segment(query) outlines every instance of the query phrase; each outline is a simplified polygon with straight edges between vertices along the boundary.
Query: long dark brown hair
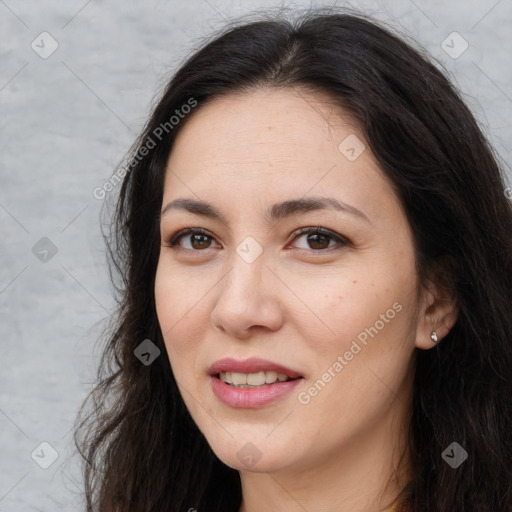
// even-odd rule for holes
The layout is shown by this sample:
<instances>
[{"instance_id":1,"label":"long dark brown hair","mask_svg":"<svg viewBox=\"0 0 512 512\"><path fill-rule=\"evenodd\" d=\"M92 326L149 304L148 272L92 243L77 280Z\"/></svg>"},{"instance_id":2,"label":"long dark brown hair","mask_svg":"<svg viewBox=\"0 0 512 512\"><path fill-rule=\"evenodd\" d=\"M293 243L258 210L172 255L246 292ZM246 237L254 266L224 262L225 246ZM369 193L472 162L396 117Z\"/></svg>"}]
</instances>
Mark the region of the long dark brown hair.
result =
<instances>
[{"instance_id":1,"label":"long dark brown hair","mask_svg":"<svg viewBox=\"0 0 512 512\"><path fill-rule=\"evenodd\" d=\"M215 455L185 408L171 369L155 309L154 283L160 248L159 214L162 203L165 167L178 132L202 105L220 95L263 87L293 88L326 94L357 121L378 162L400 197L414 234L418 274L423 285L441 263L457 301L458 320L446 338L431 350L417 351L410 428L413 478L401 494L408 512L512 512L512 207L505 194L504 175L497 158L471 113L440 67L410 42L374 20L349 12L313 10L292 19L277 14L227 26L191 55L170 80L144 128L120 168L124 176L107 240L112 281L116 284L118 309L104 335L105 344L95 387L82 406L75 432L75 443L83 458L87 511L100 512L238 512L241 501L240 472L223 464ZM444 461L441 453L455 441L467 451L468 459L455 469ZM133 351L147 338L162 351L151 365L142 364ZM187 103L196 106L175 125L168 120Z\"/></svg>"}]
</instances>

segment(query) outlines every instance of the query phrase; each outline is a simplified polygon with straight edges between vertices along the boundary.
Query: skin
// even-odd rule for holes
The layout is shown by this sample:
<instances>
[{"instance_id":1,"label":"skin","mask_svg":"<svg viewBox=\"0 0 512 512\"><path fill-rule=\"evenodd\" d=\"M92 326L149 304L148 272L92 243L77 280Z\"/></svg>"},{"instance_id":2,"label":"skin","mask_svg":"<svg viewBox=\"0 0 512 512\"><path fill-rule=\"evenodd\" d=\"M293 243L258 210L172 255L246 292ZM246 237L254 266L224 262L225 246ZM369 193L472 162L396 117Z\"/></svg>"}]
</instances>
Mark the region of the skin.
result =
<instances>
[{"instance_id":1,"label":"skin","mask_svg":"<svg viewBox=\"0 0 512 512\"><path fill-rule=\"evenodd\" d=\"M266 88L219 97L198 109L181 129L168 161L162 207L178 197L206 200L221 211L227 223L181 210L169 210L161 219L162 244L154 289L158 316L171 366L187 408L217 456L226 464L240 471L243 495L240 512L279 511L365 512L385 510L410 478L405 430L411 406L414 350L432 348L431 331L436 330L440 342L457 320L453 301L440 286L432 284L419 294L412 231L400 202L377 163L355 122L321 95L299 90ZM269 405L256 409L234 409L221 402L212 392L207 368L221 357L244 359L255 356L277 362L299 371L304 379L293 392ZM269 224L263 212L276 202L311 196L333 197L361 211L368 220L344 211L322 210L298 214ZM361 333L381 319L394 304L402 308L378 330L338 373L331 368ZM356 160L350 162L337 146L352 133L367 147ZM249 264L235 250L250 235L264 251ZM297 399L330 369L335 376L305 405ZM171 249L165 240L187 226L208 230L206 240L187 234ZM350 240L342 245L334 238L297 234L299 228L320 226ZM262 455L255 465L249 468L236 453L250 441Z\"/></svg>"}]
</instances>

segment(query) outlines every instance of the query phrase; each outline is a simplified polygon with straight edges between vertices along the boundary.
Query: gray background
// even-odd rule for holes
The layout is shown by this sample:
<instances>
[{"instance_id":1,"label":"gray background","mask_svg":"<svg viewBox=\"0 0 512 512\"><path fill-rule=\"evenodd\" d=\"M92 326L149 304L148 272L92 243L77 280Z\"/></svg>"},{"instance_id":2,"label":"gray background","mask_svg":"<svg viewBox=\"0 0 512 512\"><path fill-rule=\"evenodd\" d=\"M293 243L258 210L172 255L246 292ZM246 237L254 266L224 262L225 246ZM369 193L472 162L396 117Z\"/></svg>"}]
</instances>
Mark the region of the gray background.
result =
<instances>
[{"instance_id":1,"label":"gray background","mask_svg":"<svg viewBox=\"0 0 512 512\"><path fill-rule=\"evenodd\" d=\"M83 511L81 474L73 450L71 431L78 409L94 378L100 347L96 339L114 307L100 228L101 201L93 197L93 190L107 180L144 123L155 94L203 36L220 27L229 19L263 7L278 6L281 2L204 0L168 1L75 0L66 2L0 0L0 237L0 433L0 511ZM362 8L408 33L446 66L505 163L510 178L508 162L512 162L512 0L471 1L465 0L439 1L399 0L352 2L351 6ZM440 45L455 30L469 43L468 49L457 58L450 57ZM47 31L59 46L47 59L39 55L55 44L40 33ZM320 2L285 2L288 8L327 5ZM47 441L59 456L46 470L39 465L51 462L51 449L39 443ZM447 39L454 53L461 51L462 40Z\"/></svg>"}]
</instances>

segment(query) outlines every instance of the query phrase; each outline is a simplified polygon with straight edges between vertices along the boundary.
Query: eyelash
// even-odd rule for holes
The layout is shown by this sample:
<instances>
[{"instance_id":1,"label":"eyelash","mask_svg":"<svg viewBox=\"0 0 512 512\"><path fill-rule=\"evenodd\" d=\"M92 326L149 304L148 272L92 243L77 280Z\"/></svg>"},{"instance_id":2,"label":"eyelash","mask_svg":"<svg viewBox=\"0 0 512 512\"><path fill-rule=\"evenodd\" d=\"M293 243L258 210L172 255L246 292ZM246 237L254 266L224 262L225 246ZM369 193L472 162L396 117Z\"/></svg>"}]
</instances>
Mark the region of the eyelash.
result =
<instances>
[{"instance_id":1,"label":"eyelash","mask_svg":"<svg viewBox=\"0 0 512 512\"><path fill-rule=\"evenodd\" d=\"M310 227L305 227L300 229L296 232L292 242L304 234L320 234L328 237L337 242L340 246L336 247L335 246L322 249L298 249L299 251L304 252L326 253L344 246L352 246L351 242L346 238L341 236L330 230L328 230L319 226L314 226ZM202 249L185 249L178 246L178 248L175 247L181 239L187 235L201 234L213 239L214 237L207 231L201 228L186 228L175 233L166 239L164 245L175 250L182 250L196 252L205 252L210 248Z\"/></svg>"}]
</instances>

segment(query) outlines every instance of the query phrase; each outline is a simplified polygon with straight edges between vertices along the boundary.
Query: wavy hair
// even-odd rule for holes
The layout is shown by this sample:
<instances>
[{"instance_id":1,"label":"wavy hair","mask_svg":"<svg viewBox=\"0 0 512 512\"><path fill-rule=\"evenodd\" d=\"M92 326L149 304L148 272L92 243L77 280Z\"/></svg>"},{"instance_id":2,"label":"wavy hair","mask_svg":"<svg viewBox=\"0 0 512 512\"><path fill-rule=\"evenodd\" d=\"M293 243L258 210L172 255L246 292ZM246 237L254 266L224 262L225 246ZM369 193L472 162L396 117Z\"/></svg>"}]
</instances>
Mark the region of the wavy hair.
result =
<instances>
[{"instance_id":1,"label":"wavy hair","mask_svg":"<svg viewBox=\"0 0 512 512\"><path fill-rule=\"evenodd\" d=\"M399 196L413 231L418 273L422 286L441 272L456 297L459 318L447 337L431 350L417 350L409 438L414 476L400 495L407 512L512 512L512 207L505 194L505 176L497 156L445 71L412 42L381 23L354 12L312 10L291 20L277 14L232 24L210 38L184 62L165 87L146 124L123 163L122 181L107 243L111 280L117 280L117 310L103 336L105 343L95 385L80 409L74 439L82 458L88 512L181 512L194 509L200 512L238 512L242 498L239 472L218 460L186 409L172 372L156 314L154 283L160 248L159 215L162 202L166 164L178 132L201 106L221 95L252 90L259 87L293 88L325 94L356 120L380 166ZM455 470L442 460L441 453L455 440L469 453L466 461ZM161 356L146 367L133 353L144 339L150 339L161 351ZM169 117L193 101L198 102L192 112L170 128Z\"/></svg>"}]
</instances>

